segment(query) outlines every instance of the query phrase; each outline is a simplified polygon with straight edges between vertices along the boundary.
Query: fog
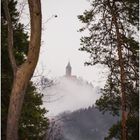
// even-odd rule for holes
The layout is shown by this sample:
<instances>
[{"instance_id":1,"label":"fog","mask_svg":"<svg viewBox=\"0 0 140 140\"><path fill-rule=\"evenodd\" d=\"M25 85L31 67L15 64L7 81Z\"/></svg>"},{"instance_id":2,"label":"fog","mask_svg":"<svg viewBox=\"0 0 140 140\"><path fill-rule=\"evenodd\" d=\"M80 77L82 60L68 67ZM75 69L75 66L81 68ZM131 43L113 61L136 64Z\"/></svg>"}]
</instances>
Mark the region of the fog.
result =
<instances>
[{"instance_id":1,"label":"fog","mask_svg":"<svg viewBox=\"0 0 140 140\"><path fill-rule=\"evenodd\" d=\"M45 108L49 111L48 114L48 116L54 116L65 111L73 111L81 108L85 108L89 106L94 104L96 100L100 97L99 91L99 87L94 87L92 84L85 81L81 78L73 77L68 77L64 76L57 79L51 87L48 87L43 90L44 97L43 99Z\"/></svg>"}]
</instances>

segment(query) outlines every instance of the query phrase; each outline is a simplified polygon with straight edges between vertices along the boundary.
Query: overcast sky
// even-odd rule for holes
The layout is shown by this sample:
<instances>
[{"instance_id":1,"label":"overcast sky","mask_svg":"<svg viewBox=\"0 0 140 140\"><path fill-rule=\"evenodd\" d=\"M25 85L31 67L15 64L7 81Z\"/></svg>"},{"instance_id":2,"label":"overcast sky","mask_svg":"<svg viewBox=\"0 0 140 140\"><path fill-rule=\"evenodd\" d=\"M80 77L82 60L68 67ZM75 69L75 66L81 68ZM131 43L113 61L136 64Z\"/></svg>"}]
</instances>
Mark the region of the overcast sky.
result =
<instances>
[{"instance_id":1,"label":"overcast sky","mask_svg":"<svg viewBox=\"0 0 140 140\"><path fill-rule=\"evenodd\" d=\"M84 62L88 59L89 55L85 52L82 52L78 50L81 46L80 45L80 39L82 35L80 32L76 32L84 25L78 20L77 16L83 13L87 8L87 11L90 7L88 0L42 0L42 12L43 24L42 39L42 43L39 61L34 75L40 75L48 77L46 78L58 79L64 75L65 75L65 68L68 62L70 61L72 68L72 75L77 75L75 76L80 77L85 81L92 82L94 88L92 90L85 85L79 86L64 80L61 84L56 85L56 86L49 90L44 90L44 95L43 102L44 100L44 105L49 111L48 115L52 116L57 114L66 110L73 110L85 107L91 106L100 95L97 94L96 90L104 85L107 74L107 72L104 66L84 66ZM23 11L22 12L20 20L26 25L30 22L29 21L28 4L27 3L25 10L21 10L24 5L19 5L19 11ZM51 100L57 100L48 102L49 97L48 94L50 94ZM24 3L28 0L21 0L19 1ZM57 15L58 17L56 18L52 15ZM51 95L56 94L54 97ZM47 98L47 103L46 101Z\"/></svg>"},{"instance_id":2,"label":"overcast sky","mask_svg":"<svg viewBox=\"0 0 140 140\"><path fill-rule=\"evenodd\" d=\"M80 47L80 37L83 35L77 30L82 27L82 23L78 20L77 16L83 13L84 11L85 10L90 8L90 3L86 0L42 0L42 8L43 22L48 21L47 23L43 24L44 31L43 32L42 41L43 41L40 58L39 65L39 67L45 67L45 72L43 73L52 77L57 77L65 74L65 66L67 65L68 61L70 61L72 66L72 73L75 75L82 77L86 80L91 81L97 84L99 84L100 80L103 80L102 75L101 73L105 71L103 67L95 66L90 67L84 66L84 62L88 59L88 55L86 52L82 52L78 50ZM49 21L48 19L54 15L56 14L59 16L56 18L51 18Z\"/></svg>"},{"instance_id":3,"label":"overcast sky","mask_svg":"<svg viewBox=\"0 0 140 140\"><path fill-rule=\"evenodd\" d=\"M88 0L41 0L42 4L43 29L42 38L42 44L40 56L39 60L36 71L37 70L38 70L40 74L43 70L43 74L49 77L54 78L61 76L65 74L65 68L68 62L69 61L70 61L72 68L72 74L75 75L82 77L86 80L91 82L96 85L103 85L104 78L103 77L108 75L105 72L105 71L104 67L98 66L84 66L84 62L89 59L88 58L88 54L86 52L82 52L78 50L80 47L80 37L83 35L79 32L76 32L82 27L82 23L78 20L77 16L83 13L87 8L87 11L90 7ZM30 21L25 21L28 19L26 15L23 15L22 20L24 22L28 22ZM53 15L57 15L59 17L55 18L54 19ZM26 0L22 0L20 1L24 1Z\"/></svg>"}]
</instances>

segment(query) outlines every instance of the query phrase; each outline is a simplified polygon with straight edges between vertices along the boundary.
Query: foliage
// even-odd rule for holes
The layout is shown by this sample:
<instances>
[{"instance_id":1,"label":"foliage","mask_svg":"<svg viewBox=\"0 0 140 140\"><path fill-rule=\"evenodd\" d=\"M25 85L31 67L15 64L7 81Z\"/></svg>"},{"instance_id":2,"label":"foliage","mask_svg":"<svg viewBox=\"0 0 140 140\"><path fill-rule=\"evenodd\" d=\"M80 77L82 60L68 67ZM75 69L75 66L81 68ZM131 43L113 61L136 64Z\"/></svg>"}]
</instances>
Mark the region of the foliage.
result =
<instances>
[{"instance_id":1,"label":"foliage","mask_svg":"<svg viewBox=\"0 0 140 140\"><path fill-rule=\"evenodd\" d=\"M42 104L43 103L42 100L43 95L39 93L36 92L36 88L30 82L30 85L29 85L26 93L25 96L22 112L20 122L20 127L19 131L20 137L21 140L23 139L23 140L27 139L32 140L36 139L38 140L42 140L45 134L48 127L48 120L44 115L47 113L45 109L40 107Z\"/></svg>"},{"instance_id":2,"label":"foliage","mask_svg":"<svg viewBox=\"0 0 140 140\"><path fill-rule=\"evenodd\" d=\"M139 138L139 119L137 115L137 117L131 116L133 117L129 117L127 121L127 127L128 133L127 131L128 135L127 138L129 140L138 140ZM121 130L120 132L121 128L121 122L117 122L119 123L113 125L109 130L109 133L107 137L105 137L105 140L112 140L110 139L114 138L118 140L122 139L121 138Z\"/></svg>"}]
</instances>

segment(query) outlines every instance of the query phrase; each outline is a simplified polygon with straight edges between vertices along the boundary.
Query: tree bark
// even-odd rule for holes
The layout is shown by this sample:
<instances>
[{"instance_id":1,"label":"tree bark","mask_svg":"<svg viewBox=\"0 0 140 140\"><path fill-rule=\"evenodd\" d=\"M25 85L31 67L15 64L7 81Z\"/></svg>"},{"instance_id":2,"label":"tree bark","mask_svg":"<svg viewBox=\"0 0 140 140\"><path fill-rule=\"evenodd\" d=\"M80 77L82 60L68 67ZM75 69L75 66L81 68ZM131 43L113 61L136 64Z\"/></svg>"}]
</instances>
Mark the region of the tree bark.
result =
<instances>
[{"instance_id":1,"label":"tree bark","mask_svg":"<svg viewBox=\"0 0 140 140\"><path fill-rule=\"evenodd\" d=\"M17 63L12 63L15 58L14 59L14 55L11 56L10 59L14 74L14 77L12 89L10 99L8 114L7 123L7 140L17 140L21 138L18 138L18 128L21 111L24 99L25 92L29 81L36 67L39 56L41 41L41 31L42 21L41 8L41 4L40 0L28 0L30 14L31 20L31 33L29 47L27 58L27 59L23 64L18 67L15 64ZM5 3L5 12L7 12L6 19L7 17L8 29L8 44L10 49L8 49L9 53L9 55L12 53L13 49L13 33L12 24L8 8L8 3L9 2Z\"/></svg>"},{"instance_id":2,"label":"tree bark","mask_svg":"<svg viewBox=\"0 0 140 140\"><path fill-rule=\"evenodd\" d=\"M115 1L114 1L112 6L110 5L110 1L108 0L108 4L109 8L111 11L112 19L116 30L117 42L117 47L118 55L120 70L120 82L121 86L120 84L121 90L121 102L122 118L122 133L121 140L127 140L127 132L126 123L127 117L126 104L126 100L125 85L125 74L124 63L122 51L123 49L122 47L123 43L121 37L121 35L119 31L119 28L116 15L115 14L116 11L113 10L113 6L115 6Z\"/></svg>"},{"instance_id":3,"label":"tree bark","mask_svg":"<svg viewBox=\"0 0 140 140\"><path fill-rule=\"evenodd\" d=\"M121 88L121 103L122 109L121 107L122 113L122 140L127 140L127 132L126 123L127 117L126 104L126 100L125 85L125 75L124 64L122 54L122 46L119 42L117 46L118 48L119 63L120 67L120 74ZM118 33L117 37L120 42L119 37L120 36L118 31L117 30L116 28L116 32Z\"/></svg>"}]
</instances>

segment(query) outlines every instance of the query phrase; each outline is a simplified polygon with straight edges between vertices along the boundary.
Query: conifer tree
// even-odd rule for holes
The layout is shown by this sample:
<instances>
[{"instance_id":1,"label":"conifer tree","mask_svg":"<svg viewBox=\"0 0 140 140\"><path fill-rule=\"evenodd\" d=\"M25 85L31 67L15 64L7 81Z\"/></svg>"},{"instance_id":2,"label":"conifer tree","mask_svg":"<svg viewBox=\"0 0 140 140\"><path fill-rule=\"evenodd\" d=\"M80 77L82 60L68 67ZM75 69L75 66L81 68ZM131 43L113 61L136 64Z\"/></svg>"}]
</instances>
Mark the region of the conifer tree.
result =
<instances>
[{"instance_id":1,"label":"conifer tree","mask_svg":"<svg viewBox=\"0 0 140 140\"><path fill-rule=\"evenodd\" d=\"M77 17L86 25L79 31L85 31L85 30L89 31L89 36L83 37L81 39L81 44L83 47L79 50L88 52L90 55L90 60L84 64L90 65L94 65L98 63L102 64L107 65L110 70L110 73L106 85L102 91L103 95L101 97L97 102L97 104L101 110L109 110L113 113L117 114L121 107L122 117L122 140L127 140L127 135L126 121L128 117L128 114L135 114L136 109L133 109L133 103L131 96L133 95L134 99L138 97L138 43L136 39L136 33L135 32L138 28L138 1L131 1L126 0L122 1L116 0L93 0L91 3L91 8L88 12L87 10L82 14Z\"/></svg>"}]
</instances>

